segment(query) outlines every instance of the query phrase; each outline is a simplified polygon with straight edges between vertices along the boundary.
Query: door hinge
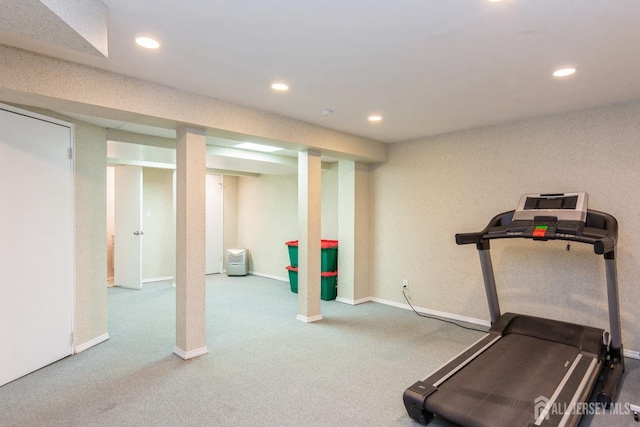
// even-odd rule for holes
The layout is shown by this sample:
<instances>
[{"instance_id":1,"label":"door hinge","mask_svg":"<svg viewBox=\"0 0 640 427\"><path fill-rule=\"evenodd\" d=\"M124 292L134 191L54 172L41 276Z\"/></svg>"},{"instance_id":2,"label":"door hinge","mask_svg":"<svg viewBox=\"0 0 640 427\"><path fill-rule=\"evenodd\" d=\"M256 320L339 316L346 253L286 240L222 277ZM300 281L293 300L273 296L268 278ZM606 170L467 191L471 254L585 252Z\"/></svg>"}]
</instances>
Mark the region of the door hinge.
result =
<instances>
[{"instance_id":1,"label":"door hinge","mask_svg":"<svg viewBox=\"0 0 640 427\"><path fill-rule=\"evenodd\" d=\"M70 344L73 348L74 342L74 335L72 332L70 335Z\"/></svg>"},{"instance_id":2,"label":"door hinge","mask_svg":"<svg viewBox=\"0 0 640 427\"><path fill-rule=\"evenodd\" d=\"M72 148L68 148L68 158L69 160L73 159L73 150Z\"/></svg>"}]
</instances>

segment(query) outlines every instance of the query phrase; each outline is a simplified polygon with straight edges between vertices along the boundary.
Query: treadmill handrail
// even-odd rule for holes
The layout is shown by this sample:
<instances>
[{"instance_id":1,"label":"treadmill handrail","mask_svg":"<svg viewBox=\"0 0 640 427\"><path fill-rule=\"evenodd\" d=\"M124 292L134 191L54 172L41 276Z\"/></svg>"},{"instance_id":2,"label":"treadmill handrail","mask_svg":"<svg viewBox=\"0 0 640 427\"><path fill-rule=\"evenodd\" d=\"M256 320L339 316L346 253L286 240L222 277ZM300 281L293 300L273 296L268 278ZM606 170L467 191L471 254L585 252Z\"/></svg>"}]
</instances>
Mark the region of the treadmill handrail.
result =
<instances>
[{"instance_id":1,"label":"treadmill handrail","mask_svg":"<svg viewBox=\"0 0 640 427\"><path fill-rule=\"evenodd\" d=\"M601 255L612 255L616 248L618 232L617 220L612 216L603 212L588 209L583 232L579 234L558 233L548 237L543 240L559 240L572 241L590 244L594 246L594 253ZM496 215L482 231L469 233L459 233L455 235L456 243L460 245L469 244L476 244L479 249L489 249L489 241L494 239L515 238L531 238L530 236L526 236L521 232L509 232L509 227L513 222L514 210Z\"/></svg>"}]
</instances>

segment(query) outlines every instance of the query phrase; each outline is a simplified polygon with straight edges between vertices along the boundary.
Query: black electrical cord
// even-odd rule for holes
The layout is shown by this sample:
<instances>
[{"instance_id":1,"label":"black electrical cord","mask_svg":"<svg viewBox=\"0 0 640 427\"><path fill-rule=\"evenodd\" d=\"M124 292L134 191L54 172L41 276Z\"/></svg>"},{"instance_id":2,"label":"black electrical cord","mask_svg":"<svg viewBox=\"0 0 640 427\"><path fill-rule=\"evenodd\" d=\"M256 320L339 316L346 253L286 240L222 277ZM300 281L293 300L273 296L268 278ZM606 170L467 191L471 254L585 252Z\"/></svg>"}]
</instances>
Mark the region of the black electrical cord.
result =
<instances>
[{"instance_id":1,"label":"black electrical cord","mask_svg":"<svg viewBox=\"0 0 640 427\"><path fill-rule=\"evenodd\" d=\"M434 316L418 312L413 306L410 302L406 294L407 287L403 287L403 295L408 304L417 316L438 320L452 324L461 328L474 331L483 332L487 333L487 330L483 330L475 328L465 326L453 321L441 318L441 317Z\"/></svg>"}]
</instances>

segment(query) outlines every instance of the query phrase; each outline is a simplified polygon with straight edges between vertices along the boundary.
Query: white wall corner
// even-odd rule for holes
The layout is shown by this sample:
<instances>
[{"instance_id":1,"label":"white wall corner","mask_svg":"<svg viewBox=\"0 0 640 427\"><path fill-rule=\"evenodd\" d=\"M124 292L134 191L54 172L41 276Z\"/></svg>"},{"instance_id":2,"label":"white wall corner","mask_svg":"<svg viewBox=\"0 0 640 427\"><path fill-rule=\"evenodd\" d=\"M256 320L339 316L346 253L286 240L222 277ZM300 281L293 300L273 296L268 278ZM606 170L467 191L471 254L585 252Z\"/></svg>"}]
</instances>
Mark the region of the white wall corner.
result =
<instances>
[{"instance_id":1,"label":"white wall corner","mask_svg":"<svg viewBox=\"0 0 640 427\"><path fill-rule=\"evenodd\" d=\"M355 306L361 304L373 301L372 297L360 298L362 299L355 300L341 297L337 297L336 300L338 302Z\"/></svg>"}]
</instances>

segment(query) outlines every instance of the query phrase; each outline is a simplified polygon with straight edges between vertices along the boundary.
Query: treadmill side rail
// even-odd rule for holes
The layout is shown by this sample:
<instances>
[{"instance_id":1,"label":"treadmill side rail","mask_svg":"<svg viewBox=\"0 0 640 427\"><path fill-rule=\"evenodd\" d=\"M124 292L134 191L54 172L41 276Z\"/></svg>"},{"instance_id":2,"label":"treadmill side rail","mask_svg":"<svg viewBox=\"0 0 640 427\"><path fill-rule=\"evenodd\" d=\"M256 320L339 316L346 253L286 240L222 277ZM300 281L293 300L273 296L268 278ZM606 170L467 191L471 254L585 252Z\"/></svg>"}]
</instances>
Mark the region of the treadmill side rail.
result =
<instances>
[{"instance_id":1,"label":"treadmill side rail","mask_svg":"<svg viewBox=\"0 0 640 427\"><path fill-rule=\"evenodd\" d=\"M425 409L425 403L428 397L438 390L437 385L441 383L461 369L467 364L471 362L476 356L500 339L501 335L494 332L487 334L456 356L434 371L425 379L417 382L406 390L403 395L403 399L405 407L409 416L424 425L428 424L434 414Z\"/></svg>"},{"instance_id":2,"label":"treadmill side rail","mask_svg":"<svg viewBox=\"0 0 640 427\"><path fill-rule=\"evenodd\" d=\"M421 381L428 384L432 384L436 387L472 361L477 355L481 353L500 339L502 335L494 333L489 333L450 360L439 368L434 371L426 378Z\"/></svg>"}]
</instances>

